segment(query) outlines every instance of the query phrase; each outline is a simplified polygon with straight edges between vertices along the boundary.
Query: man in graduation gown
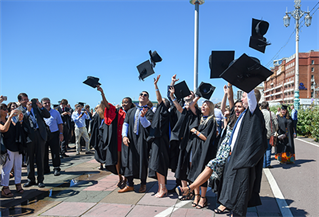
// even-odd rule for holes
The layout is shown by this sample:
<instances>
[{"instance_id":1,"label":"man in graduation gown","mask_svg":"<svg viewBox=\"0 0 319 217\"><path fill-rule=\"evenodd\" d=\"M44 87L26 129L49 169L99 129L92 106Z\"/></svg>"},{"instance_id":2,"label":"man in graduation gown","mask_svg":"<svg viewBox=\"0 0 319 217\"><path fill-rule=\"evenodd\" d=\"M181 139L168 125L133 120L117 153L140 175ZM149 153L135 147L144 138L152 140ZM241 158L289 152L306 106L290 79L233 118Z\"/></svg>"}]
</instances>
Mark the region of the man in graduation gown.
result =
<instances>
[{"instance_id":1,"label":"man in graduation gown","mask_svg":"<svg viewBox=\"0 0 319 217\"><path fill-rule=\"evenodd\" d=\"M137 178L141 180L141 185L139 191L141 193L146 192L146 182L148 165L149 153L149 148L148 144L146 140L149 134L149 131L154 114L152 110L147 108L147 104L149 100L149 95L147 91L141 91L139 98L139 106L131 109L127 112L123 125L122 134L123 140L122 155L122 159L123 175L127 178L128 182L126 187L117 192L121 193L135 190L134 189L134 184L133 179Z\"/></svg>"},{"instance_id":2,"label":"man in graduation gown","mask_svg":"<svg viewBox=\"0 0 319 217\"><path fill-rule=\"evenodd\" d=\"M248 93L244 93L242 98L243 104L246 109L238 119L234 127L229 143L231 146L231 153L225 165L223 176L222 187L220 191L218 201L232 211L234 216L245 216L247 211L247 207L261 205L261 201L259 196L262 173L263 161L263 156L267 148L267 140L266 133L267 133L262 112L258 109L257 104L260 98L260 94L258 90L253 90Z\"/></svg>"}]
</instances>

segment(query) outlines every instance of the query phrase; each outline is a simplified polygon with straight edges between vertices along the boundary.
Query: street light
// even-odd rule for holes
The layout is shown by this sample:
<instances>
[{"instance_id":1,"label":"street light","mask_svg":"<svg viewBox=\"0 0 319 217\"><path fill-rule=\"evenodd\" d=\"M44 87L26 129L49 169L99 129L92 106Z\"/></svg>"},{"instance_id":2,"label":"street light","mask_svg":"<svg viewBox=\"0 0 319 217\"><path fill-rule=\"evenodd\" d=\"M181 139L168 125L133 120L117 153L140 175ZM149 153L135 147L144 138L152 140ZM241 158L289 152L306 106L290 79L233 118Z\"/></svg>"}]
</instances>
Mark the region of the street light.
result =
<instances>
[{"instance_id":1,"label":"street light","mask_svg":"<svg viewBox=\"0 0 319 217\"><path fill-rule=\"evenodd\" d=\"M199 33L198 29L199 21L199 5L205 4L203 3L206 1L202 0L190 0L190 3L194 5L195 5L195 21L194 46L194 91L195 93L198 85L198 37Z\"/></svg>"},{"instance_id":2,"label":"street light","mask_svg":"<svg viewBox=\"0 0 319 217\"><path fill-rule=\"evenodd\" d=\"M295 6L294 4L295 10L291 12L286 11L286 15L283 18L285 28L286 26L287 28L290 24L290 20L289 13L296 21L296 45L295 64L295 87L294 102L294 106L296 110L299 110L300 105L299 92L299 21L301 17L305 14L305 23L307 27L311 25L311 19L310 12L305 12L300 9L301 4L301 0L294 0L295 4Z\"/></svg>"}]
</instances>

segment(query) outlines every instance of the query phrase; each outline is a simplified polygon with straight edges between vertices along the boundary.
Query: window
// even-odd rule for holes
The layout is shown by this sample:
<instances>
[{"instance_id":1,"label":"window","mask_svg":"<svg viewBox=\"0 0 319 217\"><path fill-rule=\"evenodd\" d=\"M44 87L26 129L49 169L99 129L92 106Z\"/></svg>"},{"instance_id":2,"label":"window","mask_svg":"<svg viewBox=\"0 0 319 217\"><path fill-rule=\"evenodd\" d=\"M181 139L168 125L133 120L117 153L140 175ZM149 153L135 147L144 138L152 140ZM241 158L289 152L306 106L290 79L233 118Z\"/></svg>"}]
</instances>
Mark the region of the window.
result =
<instances>
[{"instance_id":1,"label":"window","mask_svg":"<svg viewBox=\"0 0 319 217\"><path fill-rule=\"evenodd\" d=\"M311 75L311 79L314 79L314 75Z\"/></svg>"},{"instance_id":2,"label":"window","mask_svg":"<svg viewBox=\"0 0 319 217\"><path fill-rule=\"evenodd\" d=\"M313 97L314 92L311 92L311 97Z\"/></svg>"},{"instance_id":3,"label":"window","mask_svg":"<svg viewBox=\"0 0 319 217\"><path fill-rule=\"evenodd\" d=\"M311 64L313 65L314 64L314 60L311 60Z\"/></svg>"},{"instance_id":4,"label":"window","mask_svg":"<svg viewBox=\"0 0 319 217\"><path fill-rule=\"evenodd\" d=\"M314 67L312 67L311 70L311 72L314 72Z\"/></svg>"}]
</instances>

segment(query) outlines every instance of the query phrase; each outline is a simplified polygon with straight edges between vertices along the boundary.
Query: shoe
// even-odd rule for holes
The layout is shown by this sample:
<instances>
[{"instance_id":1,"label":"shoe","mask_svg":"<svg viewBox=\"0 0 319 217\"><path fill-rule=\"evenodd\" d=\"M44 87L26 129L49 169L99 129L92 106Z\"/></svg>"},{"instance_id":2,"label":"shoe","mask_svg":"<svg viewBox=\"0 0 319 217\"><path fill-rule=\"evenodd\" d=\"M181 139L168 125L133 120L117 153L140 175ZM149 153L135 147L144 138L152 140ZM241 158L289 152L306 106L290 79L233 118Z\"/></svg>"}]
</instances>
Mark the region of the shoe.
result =
<instances>
[{"instance_id":1,"label":"shoe","mask_svg":"<svg viewBox=\"0 0 319 217\"><path fill-rule=\"evenodd\" d=\"M59 176L60 174L60 170L56 169L55 171L54 169L54 176Z\"/></svg>"},{"instance_id":2,"label":"shoe","mask_svg":"<svg viewBox=\"0 0 319 217\"><path fill-rule=\"evenodd\" d=\"M273 168L273 166L269 165L270 166L266 166L266 168Z\"/></svg>"},{"instance_id":3,"label":"shoe","mask_svg":"<svg viewBox=\"0 0 319 217\"><path fill-rule=\"evenodd\" d=\"M85 154L94 154L90 151L86 151Z\"/></svg>"},{"instance_id":4,"label":"shoe","mask_svg":"<svg viewBox=\"0 0 319 217\"><path fill-rule=\"evenodd\" d=\"M64 157L69 157L69 155L68 155L64 153L65 154L61 154L63 158Z\"/></svg>"},{"instance_id":5,"label":"shoe","mask_svg":"<svg viewBox=\"0 0 319 217\"><path fill-rule=\"evenodd\" d=\"M79 156L80 154L81 153L76 153L75 156Z\"/></svg>"},{"instance_id":6,"label":"shoe","mask_svg":"<svg viewBox=\"0 0 319 217\"><path fill-rule=\"evenodd\" d=\"M35 184L37 183L29 181L22 186L24 187L29 187L33 185L37 185Z\"/></svg>"},{"instance_id":7,"label":"shoe","mask_svg":"<svg viewBox=\"0 0 319 217\"><path fill-rule=\"evenodd\" d=\"M155 197L160 198L165 197L163 196L167 196L168 192L168 191L165 185L161 184L160 185L160 190L155 196Z\"/></svg>"},{"instance_id":8,"label":"shoe","mask_svg":"<svg viewBox=\"0 0 319 217\"><path fill-rule=\"evenodd\" d=\"M141 184L139 191L139 193L143 193L146 192L146 184Z\"/></svg>"},{"instance_id":9,"label":"shoe","mask_svg":"<svg viewBox=\"0 0 319 217\"><path fill-rule=\"evenodd\" d=\"M195 194L195 198L198 197L199 196L200 197L198 201L197 199L197 204L195 201L194 203L195 199L194 200L192 203L192 207L194 207L198 206L199 200L200 202L201 195L199 194Z\"/></svg>"},{"instance_id":10,"label":"shoe","mask_svg":"<svg viewBox=\"0 0 319 217\"><path fill-rule=\"evenodd\" d=\"M59 158L60 156L60 159L63 159L63 155L60 154Z\"/></svg>"},{"instance_id":11,"label":"shoe","mask_svg":"<svg viewBox=\"0 0 319 217\"><path fill-rule=\"evenodd\" d=\"M21 182L20 184L16 184L16 187L17 193L22 194L24 193L24 191L22 187L21 186Z\"/></svg>"},{"instance_id":12,"label":"shoe","mask_svg":"<svg viewBox=\"0 0 319 217\"><path fill-rule=\"evenodd\" d=\"M208 206L207 199L206 197L200 197L204 199L205 199L205 204L204 202L203 206L199 205L199 202L198 205L196 207L196 209L201 209L207 206Z\"/></svg>"},{"instance_id":13,"label":"shoe","mask_svg":"<svg viewBox=\"0 0 319 217\"><path fill-rule=\"evenodd\" d=\"M229 211L225 206L221 205L219 207L214 209L214 212L217 214L223 214L229 212ZM224 207L223 211L222 208L222 207Z\"/></svg>"},{"instance_id":14,"label":"shoe","mask_svg":"<svg viewBox=\"0 0 319 217\"><path fill-rule=\"evenodd\" d=\"M38 184L39 189L40 188L44 188L45 187L44 183L40 182Z\"/></svg>"},{"instance_id":15,"label":"shoe","mask_svg":"<svg viewBox=\"0 0 319 217\"><path fill-rule=\"evenodd\" d=\"M127 192L134 191L134 187L132 186L127 186L124 188L119 190L118 193L122 193Z\"/></svg>"},{"instance_id":16,"label":"shoe","mask_svg":"<svg viewBox=\"0 0 319 217\"><path fill-rule=\"evenodd\" d=\"M3 187L1 191L1 193L2 197L10 198L14 196L10 190L8 186L4 187ZM4 191L7 190L7 192Z\"/></svg>"}]
</instances>

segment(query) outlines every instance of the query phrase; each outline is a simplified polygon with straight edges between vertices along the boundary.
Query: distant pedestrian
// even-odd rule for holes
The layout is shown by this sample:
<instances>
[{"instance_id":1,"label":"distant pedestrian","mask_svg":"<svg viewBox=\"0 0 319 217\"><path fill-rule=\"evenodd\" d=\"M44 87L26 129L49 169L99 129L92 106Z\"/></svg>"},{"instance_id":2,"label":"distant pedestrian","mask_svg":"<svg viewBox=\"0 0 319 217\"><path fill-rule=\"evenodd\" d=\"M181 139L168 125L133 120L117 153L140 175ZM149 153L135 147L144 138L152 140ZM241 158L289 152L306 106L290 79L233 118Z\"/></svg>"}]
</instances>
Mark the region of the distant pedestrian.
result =
<instances>
[{"instance_id":1,"label":"distant pedestrian","mask_svg":"<svg viewBox=\"0 0 319 217\"><path fill-rule=\"evenodd\" d=\"M291 113L292 123L293 121L294 136L296 139L297 135L297 128L298 116L298 112L294 107L294 105L290 105L292 106L290 107L292 111Z\"/></svg>"},{"instance_id":2,"label":"distant pedestrian","mask_svg":"<svg viewBox=\"0 0 319 217\"><path fill-rule=\"evenodd\" d=\"M269 143L269 140L272 135L278 130L278 124L277 119L274 113L269 110L269 103L265 101L264 100L261 104L261 110L264 116L265 121L265 125L267 132L267 142L268 146L265 154L264 155L264 160L263 167L266 168L272 168L271 163L271 151L272 147Z\"/></svg>"},{"instance_id":3,"label":"distant pedestrian","mask_svg":"<svg viewBox=\"0 0 319 217\"><path fill-rule=\"evenodd\" d=\"M69 157L66 153L69 146L68 146L71 135L71 127L72 129L71 122L71 116L72 112L71 112L70 108L67 107L68 103L69 102L65 99L63 99L61 100L61 104L58 108L58 112L60 113L63 123L63 140L60 144L60 158L67 157Z\"/></svg>"}]
</instances>

